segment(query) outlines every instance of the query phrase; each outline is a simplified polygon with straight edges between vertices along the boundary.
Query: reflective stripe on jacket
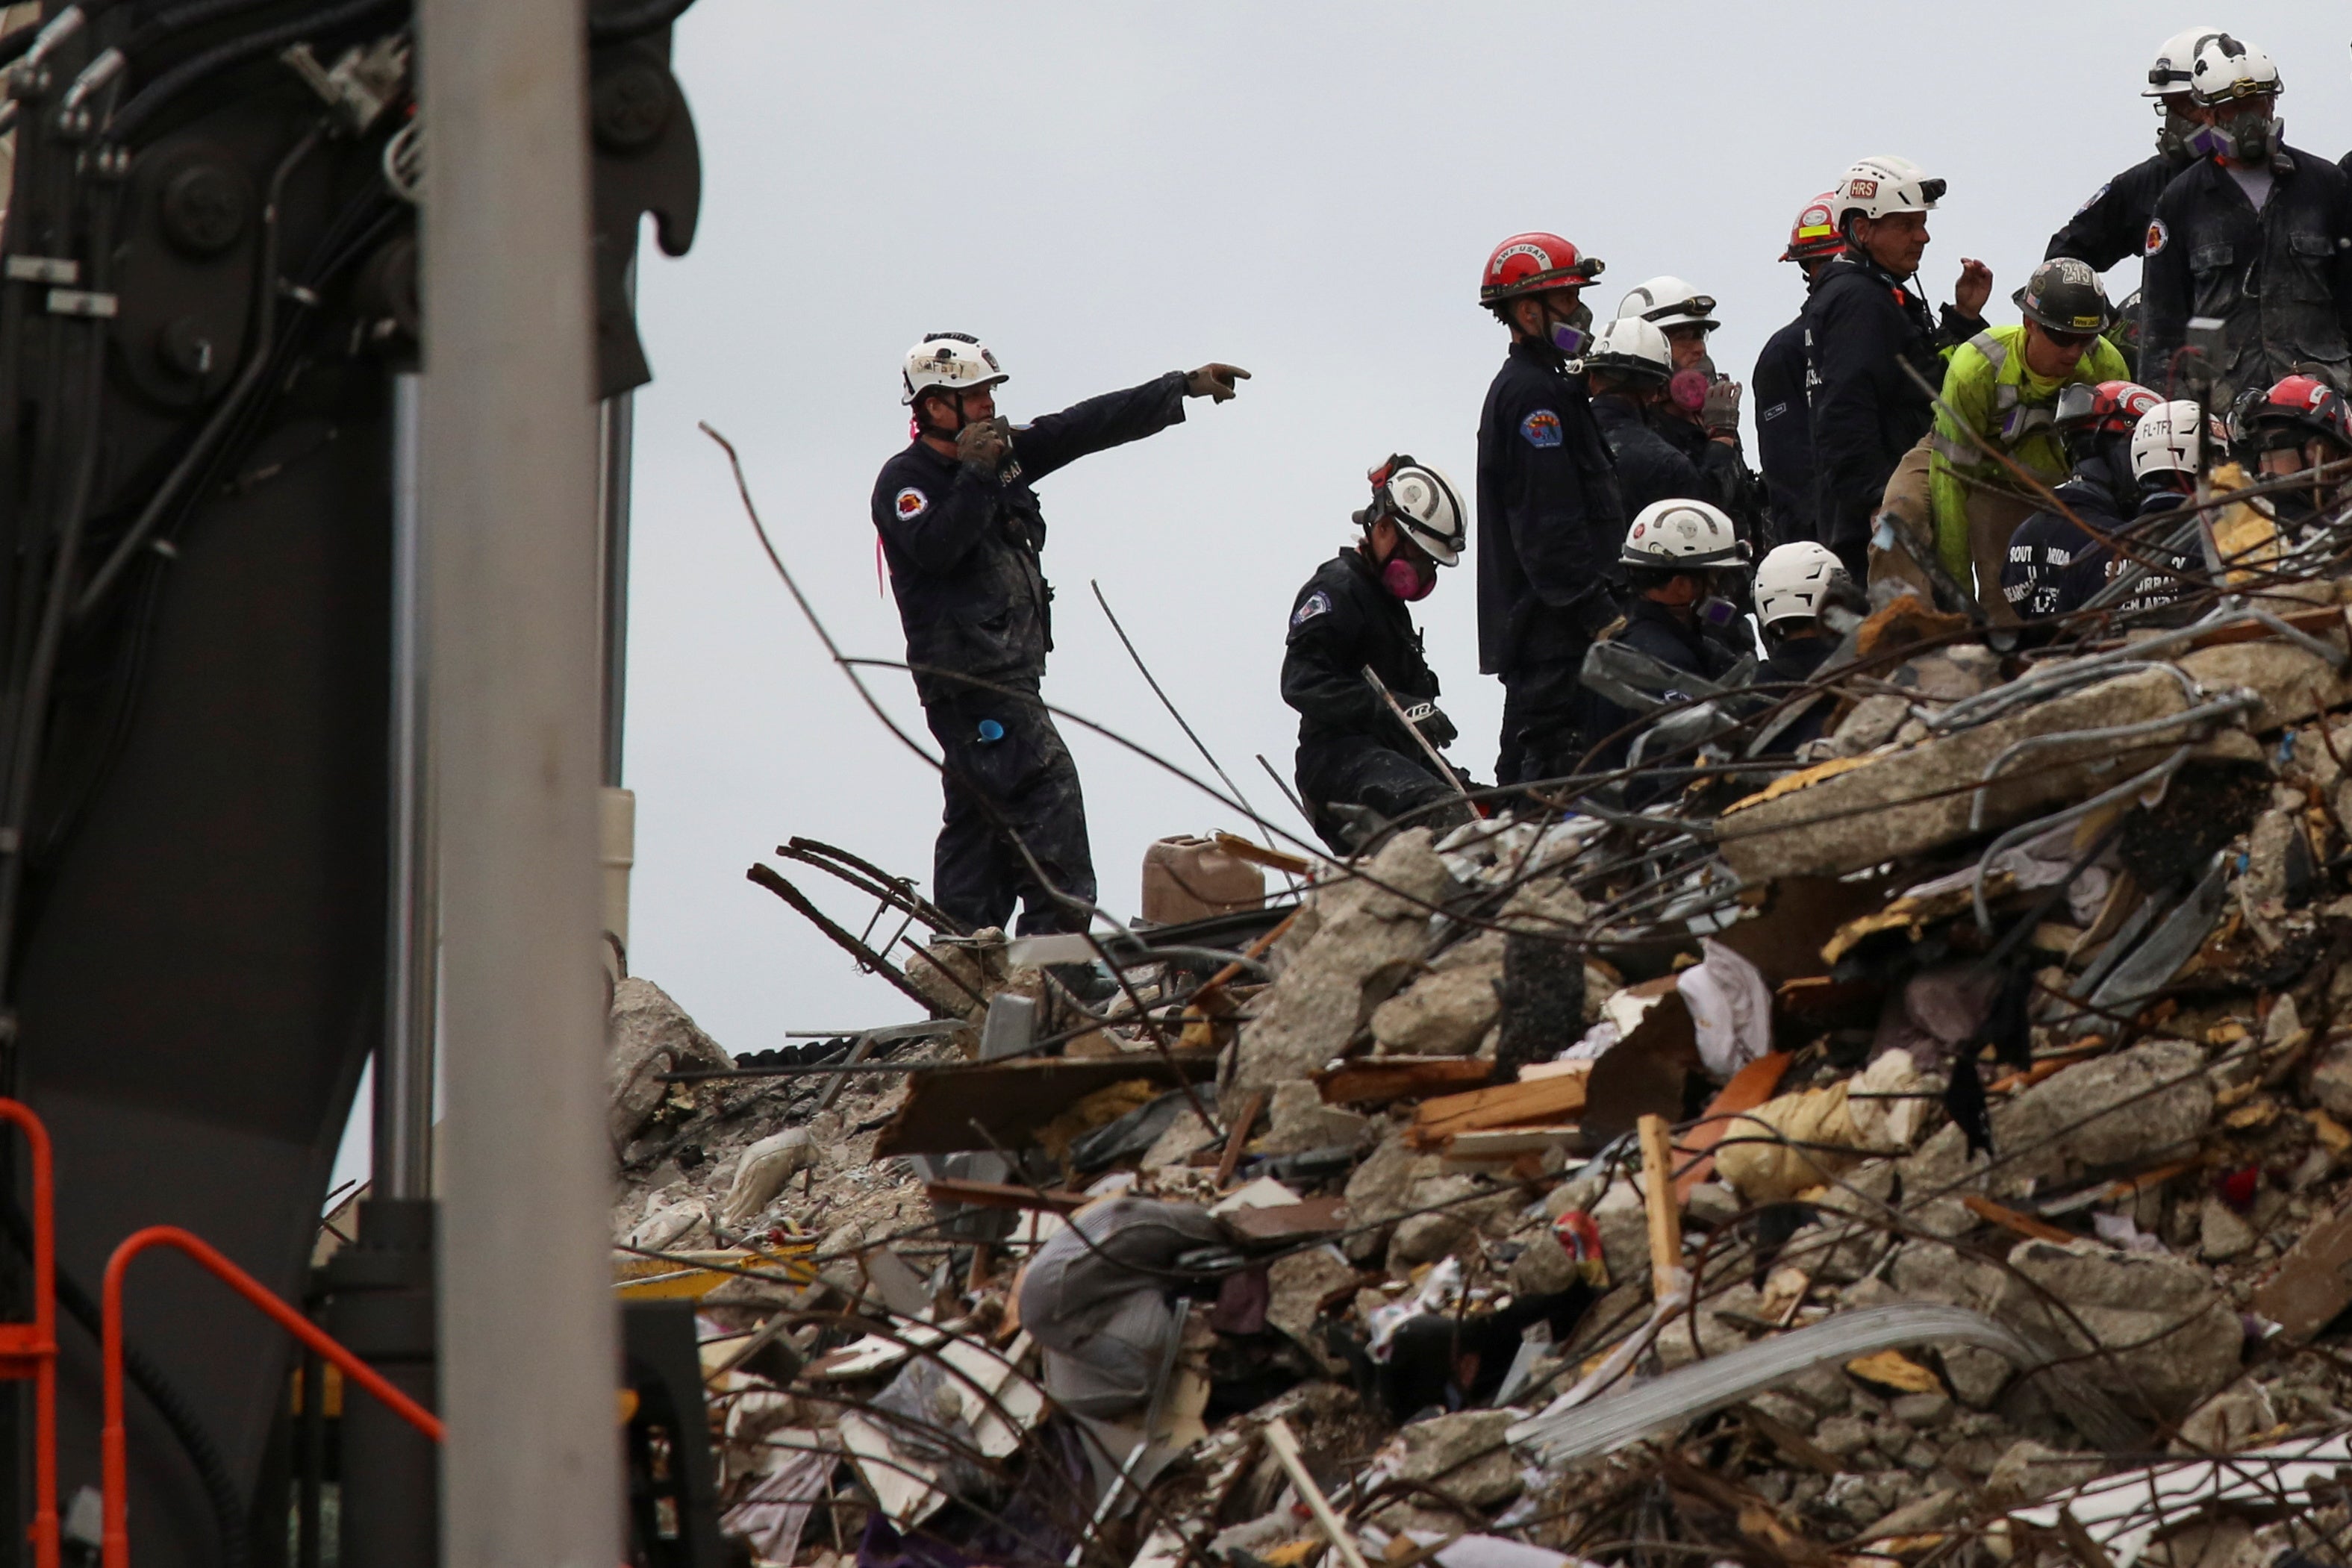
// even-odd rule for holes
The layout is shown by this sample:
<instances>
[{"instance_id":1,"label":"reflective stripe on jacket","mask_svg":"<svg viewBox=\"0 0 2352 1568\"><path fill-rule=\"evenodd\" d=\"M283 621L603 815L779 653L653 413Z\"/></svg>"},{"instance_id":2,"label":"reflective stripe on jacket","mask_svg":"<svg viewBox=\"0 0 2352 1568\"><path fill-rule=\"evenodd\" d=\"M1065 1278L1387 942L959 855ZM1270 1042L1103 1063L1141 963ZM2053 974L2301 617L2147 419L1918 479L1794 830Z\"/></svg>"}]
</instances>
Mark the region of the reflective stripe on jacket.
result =
<instances>
[{"instance_id":1,"label":"reflective stripe on jacket","mask_svg":"<svg viewBox=\"0 0 2352 1568\"><path fill-rule=\"evenodd\" d=\"M1985 483L2020 489L2016 477L1969 438L1969 433L2008 455L2049 486L2061 482L2070 471L2065 452L2053 427L2053 404L2063 385L2129 379L2120 353L2104 339L2095 340L2068 379L2042 393L2026 387L2023 322L1980 330L1953 352L1948 361L1930 444L1930 485L1937 551L1943 565L1958 581L1968 581L1970 561L1966 508L1970 490Z\"/></svg>"}]
</instances>

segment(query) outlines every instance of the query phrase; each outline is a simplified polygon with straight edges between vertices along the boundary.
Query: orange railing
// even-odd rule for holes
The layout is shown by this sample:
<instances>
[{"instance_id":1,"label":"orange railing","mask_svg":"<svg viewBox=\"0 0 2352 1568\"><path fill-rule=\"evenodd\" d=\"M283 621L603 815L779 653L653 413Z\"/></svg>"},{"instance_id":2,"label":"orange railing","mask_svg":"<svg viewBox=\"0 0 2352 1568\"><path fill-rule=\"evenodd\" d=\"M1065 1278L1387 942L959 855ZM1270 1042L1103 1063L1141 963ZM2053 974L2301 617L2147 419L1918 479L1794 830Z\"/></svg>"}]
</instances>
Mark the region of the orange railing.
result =
<instances>
[{"instance_id":1,"label":"orange railing","mask_svg":"<svg viewBox=\"0 0 2352 1568\"><path fill-rule=\"evenodd\" d=\"M33 1243L33 1321L0 1323L0 1380L31 1379L35 1384L35 1512L28 1534L33 1544L36 1568L58 1568L59 1554L56 1439L56 1359L52 1157L50 1142L44 1124L31 1110L18 1102L0 1097L0 1119L15 1124L25 1136L31 1159Z\"/></svg>"},{"instance_id":2,"label":"orange railing","mask_svg":"<svg viewBox=\"0 0 2352 1568\"><path fill-rule=\"evenodd\" d=\"M154 1226L137 1231L117 1247L105 1270L102 1293L102 1375L103 1379L102 1484L103 1509L102 1568L128 1568L127 1505L127 1441L123 1382L122 1286L129 1264L142 1251L159 1245L177 1248L415 1427L436 1442L443 1438L443 1423L196 1235L178 1227ZM55 1560L53 1440L42 1446L52 1479L41 1495L49 1510L50 1555L41 1568L53 1568ZM37 1141L37 1190L46 1191L46 1139ZM33 1135L38 1125L27 1113L16 1118ZM46 1231L37 1230L37 1250L46 1244ZM9 1103L0 1100L0 1115Z\"/></svg>"}]
</instances>

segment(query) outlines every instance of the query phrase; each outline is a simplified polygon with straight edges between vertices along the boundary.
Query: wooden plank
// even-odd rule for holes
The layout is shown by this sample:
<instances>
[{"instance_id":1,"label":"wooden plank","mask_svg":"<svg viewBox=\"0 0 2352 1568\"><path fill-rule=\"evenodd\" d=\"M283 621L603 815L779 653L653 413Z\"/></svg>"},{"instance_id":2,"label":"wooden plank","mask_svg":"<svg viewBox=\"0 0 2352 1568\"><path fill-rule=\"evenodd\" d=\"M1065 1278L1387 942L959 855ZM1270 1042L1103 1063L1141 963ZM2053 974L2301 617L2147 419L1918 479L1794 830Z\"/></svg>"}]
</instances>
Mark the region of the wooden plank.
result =
<instances>
[{"instance_id":1,"label":"wooden plank","mask_svg":"<svg viewBox=\"0 0 2352 1568\"><path fill-rule=\"evenodd\" d=\"M1399 1099L1420 1098L1466 1092L1488 1083L1495 1065L1486 1059L1456 1056L1410 1056L1354 1060L1316 1075L1321 1095L1327 1103L1378 1106Z\"/></svg>"},{"instance_id":2,"label":"wooden plank","mask_svg":"<svg viewBox=\"0 0 2352 1568\"><path fill-rule=\"evenodd\" d=\"M1214 835L1217 846L1238 859L1295 876L1307 876L1312 870L1313 862L1304 857L1270 848L1221 830Z\"/></svg>"},{"instance_id":3,"label":"wooden plank","mask_svg":"<svg viewBox=\"0 0 2352 1568\"><path fill-rule=\"evenodd\" d=\"M1445 1145L1444 1155L1450 1159L1506 1159L1523 1153L1538 1153L1555 1146L1571 1144L1580 1137L1580 1128L1574 1124L1499 1128L1457 1134Z\"/></svg>"},{"instance_id":4,"label":"wooden plank","mask_svg":"<svg viewBox=\"0 0 2352 1568\"><path fill-rule=\"evenodd\" d=\"M1254 1125L1265 1108L1269 1097L1268 1091L1257 1090L1252 1092L1231 1126L1226 1145L1218 1162L1215 1182L1216 1190L1222 1191L1230 1182L1244 1152Z\"/></svg>"},{"instance_id":5,"label":"wooden plank","mask_svg":"<svg viewBox=\"0 0 2352 1568\"><path fill-rule=\"evenodd\" d=\"M2083 1239L2078 1235L2008 1207L1979 1194L1969 1194L1962 1197L1963 1206L1978 1217L2024 1237L2065 1245Z\"/></svg>"},{"instance_id":6,"label":"wooden plank","mask_svg":"<svg viewBox=\"0 0 2352 1568\"><path fill-rule=\"evenodd\" d=\"M1409 1136L1420 1148L1435 1148L1459 1134L1508 1126L1552 1124L1577 1118L1586 1105L1588 1074L1549 1078L1502 1085L1424 1101L1418 1109Z\"/></svg>"},{"instance_id":7,"label":"wooden plank","mask_svg":"<svg viewBox=\"0 0 2352 1568\"><path fill-rule=\"evenodd\" d=\"M1084 1194L1065 1190L1037 1189L1021 1186L959 1179L944 1178L925 1183L926 1196L936 1204L957 1204L979 1207L1046 1210L1067 1215L1091 1200Z\"/></svg>"},{"instance_id":8,"label":"wooden plank","mask_svg":"<svg viewBox=\"0 0 2352 1568\"><path fill-rule=\"evenodd\" d=\"M1708 1104L1699 1124L1685 1134L1685 1148L1700 1156L1674 1182L1676 1206L1686 1205L1694 1188L1711 1176L1715 1166L1712 1149L1727 1135L1736 1115L1754 1109L1771 1098L1792 1059L1786 1053L1773 1052L1743 1066Z\"/></svg>"},{"instance_id":9,"label":"wooden plank","mask_svg":"<svg viewBox=\"0 0 2352 1568\"><path fill-rule=\"evenodd\" d=\"M1645 1113L1636 1123L1643 1160L1644 1200L1653 1268L1654 1301L1664 1301L1675 1292L1682 1249L1681 1207L1673 1195L1672 1150L1667 1124L1663 1117Z\"/></svg>"}]
</instances>

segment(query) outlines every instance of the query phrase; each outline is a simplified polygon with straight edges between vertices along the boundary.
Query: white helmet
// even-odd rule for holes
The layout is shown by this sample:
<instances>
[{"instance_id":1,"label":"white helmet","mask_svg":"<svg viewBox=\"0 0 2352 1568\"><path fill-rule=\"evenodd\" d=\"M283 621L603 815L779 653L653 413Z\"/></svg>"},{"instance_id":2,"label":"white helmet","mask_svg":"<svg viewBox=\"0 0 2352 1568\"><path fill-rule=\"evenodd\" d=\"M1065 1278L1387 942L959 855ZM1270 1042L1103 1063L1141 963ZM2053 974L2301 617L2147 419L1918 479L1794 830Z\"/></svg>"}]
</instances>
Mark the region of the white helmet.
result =
<instances>
[{"instance_id":1,"label":"white helmet","mask_svg":"<svg viewBox=\"0 0 2352 1568\"><path fill-rule=\"evenodd\" d=\"M919 393L932 388L943 388L960 392L991 386L1009 379L990 350L974 338L961 332L930 333L906 353L902 373L902 404L912 404Z\"/></svg>"},{"instance_id":2,"label":"white helmet","mask_svg":"<svg viewBox=\"0 0 2352 1568\"><path fill-rule=\"evenodd\" d=\"M2159 49L2147 72L2147 84L2141 96L2155 99L2190 91L2191 86L2191 68L2200 44L2219 35L2220 29L2209 26L2194 26L2179 31L2167 40Z\"/></svg>"},{"instance_id":3,"label":"white helmet","mask_svg":"<svg viewBox=\"0 0 2352 1568\"><path fill-rule=\"evenodd\" d=\"M1753 591L1755 609L1760 624L1768 629L1781 620L1815 616L1832 580L1848 575L1840 559L1824 546L1811 540L1779 545L1766 555L1755 573Z\"/></svg>"},{"instance_id":4,"label":"white helmet","mask_svg":"<svg viewBox=\"0 0 2352 1568\"><path fill-rule=\"evenodd\" d=\"M1371 505L1355 516L1358 523L1368 528L1383 517L1391 517L1410 538L1441 566L1454 566L1466 544L1466 516L1457 486L1439 468L1404 455L1394 455L1368 473L1374 492Z\"/></svg>"},{"instance_id":5,"label":"white helmet","mask_svg":"<svg viewBox=\"0 0 2352 1568\"><path fill-rule=\"evenodd\" d=\"M1662 329L1682 326L1698 326L1711 330L1720 324L1714 319L1715 298L1698 293L1691 285L1679 278L1669 276L1653 278L1627 292L1618 308L1618 318L1638 317Z\"/></svg>"},{"instance_id":6,"label":"white helmet","mask_svg":"<svg viewBox=\"0 0 2352 1568\"><path fill-rule=\"evenodd\" d=\"M1894 213L1934 210L1947 188L1946 181L1929 176L1917 164L1901 157L1884 155L1861 159L1844 172L1832 194L1831 208L1842 231L1848 214L1876 219Z\"/></svg>"},{"instance_id":7,"label":"white helmet","mask_svg":"<svg viewBox=\"0 0 2352 1568\"><path fill-rule=\"evenodd\" d=\"M2198 103L2209 106L2231 99L2280 92L2283 84L2279 69L2271 57L2258 46L2244 43L2225 33L2214 33L2200 40L2190 71L2190 91Z\"/></svg>"},{"instance_id":8,"label":"white helmet","mask_svg":"<svg viewBox=\"0 0 2352 1568\"><path fill-rule=\"evenodd\" d=\"M2199 405L2193 401L2182 400L2157 405L2141 417L2131 436L2130 459L2134 477L2144 481L2156 475L2165 473L2196 474L2200 469L2202 451Z\"/></svg>"},{"instance_id":9,"label":"white helmet","mask_svg":"<svg viewBox=\"0 0 2352 1568\"><path fill-rule=\"evenodd\" d=\"M1671 349L1661 328L1637 315L1622 315L1603 326L1581 358L1586 367L1624 376L1644 376L1663 380L1673 374Z\"/></svg>"},{"instance_id":10,"label":"white helmet","mask_svg":"<svg viewBox=\"0 0 2352 1568\"><path fill-rule=\"evenodd\" d=\"M1650 504L1638 515L1627 535L1619 559L1622 564L1668 570L1696 569L1744 562L1748 558L1747 545L1738 539L1733 519L1710 503L1688 499L1667 499Z\"/></svg>"}]
</instances>

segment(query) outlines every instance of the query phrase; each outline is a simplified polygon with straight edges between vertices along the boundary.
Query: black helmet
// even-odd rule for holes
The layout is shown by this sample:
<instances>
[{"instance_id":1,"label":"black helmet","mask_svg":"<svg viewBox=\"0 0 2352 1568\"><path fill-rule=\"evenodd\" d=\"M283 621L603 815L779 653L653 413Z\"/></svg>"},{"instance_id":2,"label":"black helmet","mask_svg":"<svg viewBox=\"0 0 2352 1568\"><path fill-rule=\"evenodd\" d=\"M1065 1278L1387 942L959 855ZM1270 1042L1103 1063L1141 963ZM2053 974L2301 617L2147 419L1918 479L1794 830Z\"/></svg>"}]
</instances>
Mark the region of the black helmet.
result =
<instances>
[{"instance_id":1,"label":"black helmet","mask_svg":"<svg viewBox=\"0 0 2352 1568\"><path fill-rule=\"evenodd\" d=\"M2026 318L2053 332L2080 337L2095 335L2108 324L2111 310L2097 272L2083 260L2061 256L2045 261L2035 268L2025 286L2012 298Z\"/></svg>"}]
</instances>

